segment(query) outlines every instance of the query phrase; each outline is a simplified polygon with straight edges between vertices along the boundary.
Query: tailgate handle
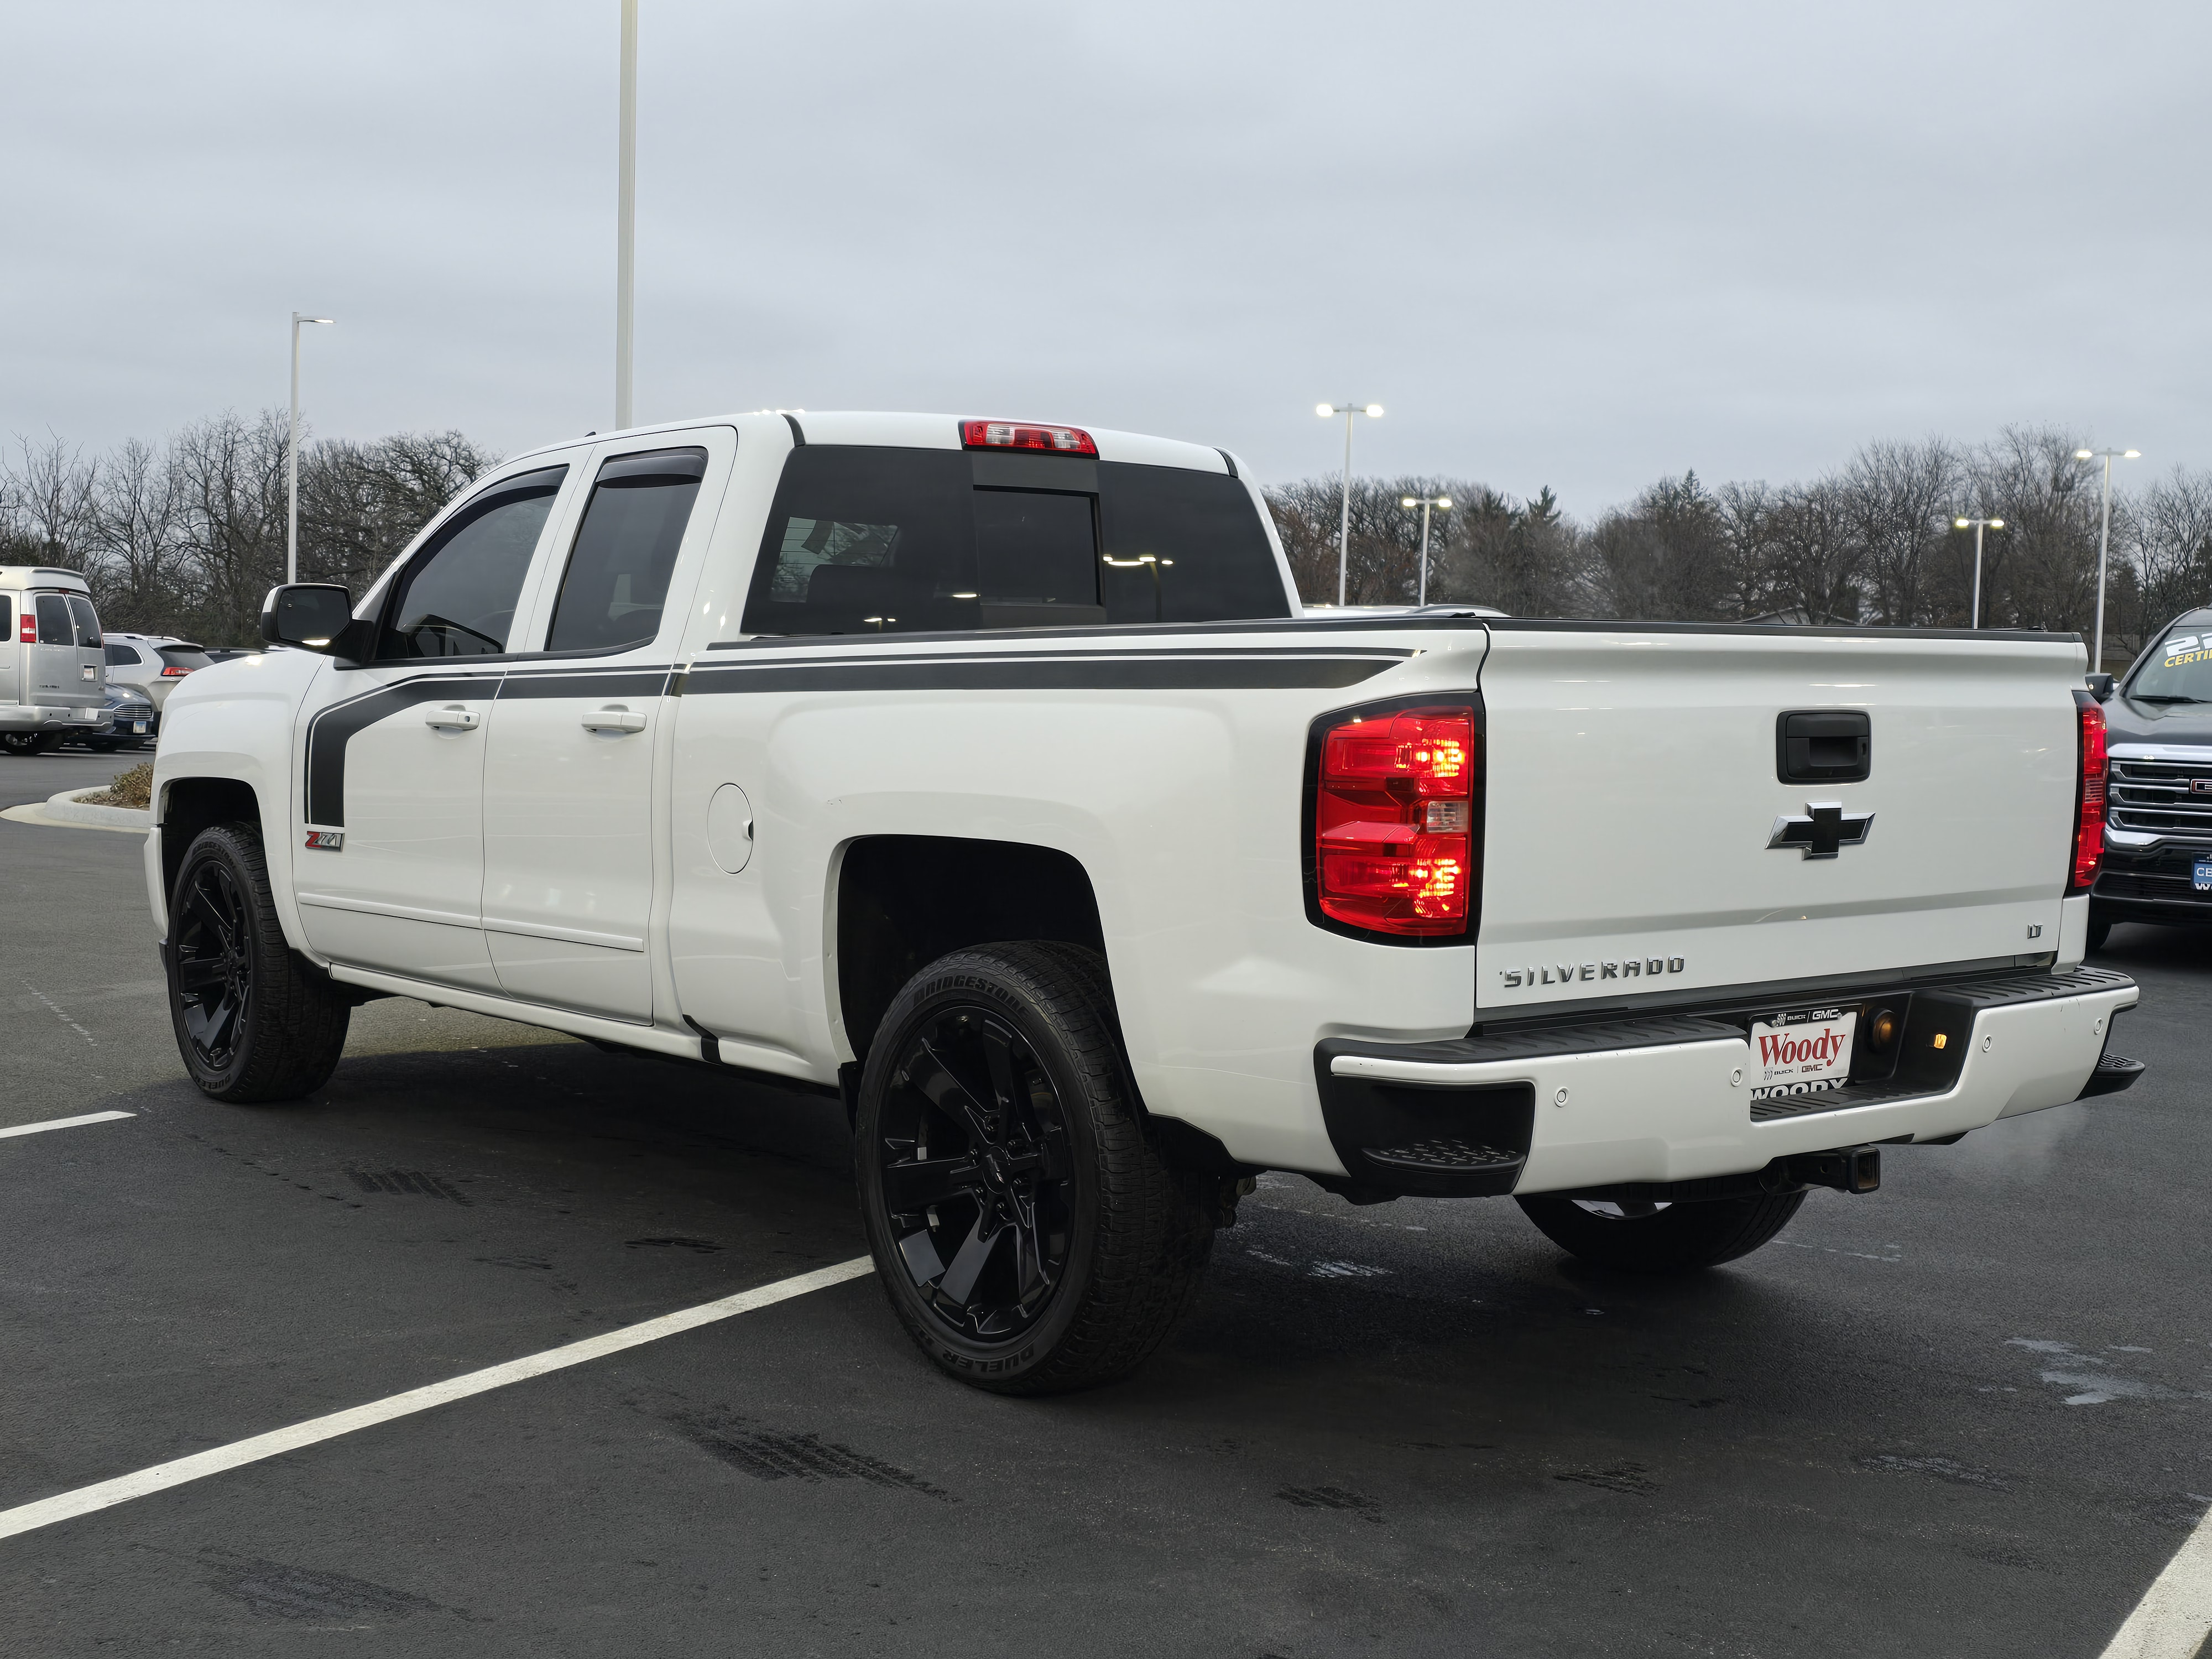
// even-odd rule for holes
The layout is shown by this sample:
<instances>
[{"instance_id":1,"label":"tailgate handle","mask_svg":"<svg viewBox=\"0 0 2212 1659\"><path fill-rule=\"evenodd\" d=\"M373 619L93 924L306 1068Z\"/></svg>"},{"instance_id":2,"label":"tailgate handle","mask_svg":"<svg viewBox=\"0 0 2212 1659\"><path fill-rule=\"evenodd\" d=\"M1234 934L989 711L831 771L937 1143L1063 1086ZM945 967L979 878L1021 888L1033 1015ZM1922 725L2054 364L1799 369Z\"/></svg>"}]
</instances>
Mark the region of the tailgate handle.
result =
<instances>
[{"instance_id":1,"label":"tailgate handle","mask_svg":"<svg viewBox=\"0 0 2212 1659\"><path fill-rule=\"evenodd\" d=\"M1788 711L1778 716L1776 744L1778 777L1784 784L1824 784L1863 781L1870 776L1870 718L1864 711Z\"/></svg>"}]
</instances>

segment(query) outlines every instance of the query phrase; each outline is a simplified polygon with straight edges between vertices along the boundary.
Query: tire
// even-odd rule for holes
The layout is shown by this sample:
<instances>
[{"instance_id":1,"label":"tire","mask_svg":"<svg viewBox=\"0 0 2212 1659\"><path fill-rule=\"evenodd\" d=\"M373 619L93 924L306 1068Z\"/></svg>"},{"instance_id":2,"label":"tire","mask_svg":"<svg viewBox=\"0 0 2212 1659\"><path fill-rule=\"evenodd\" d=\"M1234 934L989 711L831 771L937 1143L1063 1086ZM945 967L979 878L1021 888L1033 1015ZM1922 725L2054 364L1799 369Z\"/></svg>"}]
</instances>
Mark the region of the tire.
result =
<instances>
[{"instance_id":1,"label":"tire","mask_svg":"<svg viewBox=\"0 0 2212 1659\"><path fill-rule=\"evenodd\" d=\"M1211 1247L1218 1203L1216 1179L1170 1169L1146 1133L1121 1048L1104 963L1096 953L1067 944L1029 942L982 945L942 957L907 983L886 1013L866 1058L856 1112L856 1174L864 1225L883 1288L908 1334L943 1371L999 1394L1044 1395L1093 1387L1128 1375L1158 1347L1194 1303Z\"/></svg>"},{"instance_id":2,"label":"tire","mask_svg":"<svg viewBox=\"0 0 2212 1659\"><path fill-rule=\"evenodd\" d=\"M234 823L206 828L189 844L170 898L166 967L173 1024L186 1069L202 1091L218 1100L242 1104L297 1099L319 1087L334 1071L345 1041L352 1003L325 979L314 973L289 948L274 908L259 834L248 823Z\"/></svg>"},{"instance_id":3,"label":"tire","mask_svg":"<svg viewBox=\"0 0 2212 1659\"><path fill-rule=\"evenodd\" d=\"M1565 1197L1538 1195L1516 1200L1525 1214L1554 1243L1587 1263L1617 1271L1658 1275L1693 1272L1736 1259L1769 1243L1793 1218L1807 1195L1802 1190L1787 1194L1660 1205L1593 1204Z\"/></svg>"},{"instance_id":4,"label":"tire","mask_svg":"<svg viewBox=\"0 0 2212 1659\"><path fill-rule=\"evenodd\" d=\"M2112 917L2093 901L2090 907L2087 934L2086 949L2091 951L2102 951L2106 945L2113 923Z\"/></svg>"},{"instance_id":5,"label":"tire","mask_svg":"<svg viewBox=\"0 0 2212 1659\"><path fill-rule=\"evenodd\" d=\"M59 743L59 735L39 732L0 732L0 748L11 756L29 757L46 753Z\"/></svg>"}]
</instances>

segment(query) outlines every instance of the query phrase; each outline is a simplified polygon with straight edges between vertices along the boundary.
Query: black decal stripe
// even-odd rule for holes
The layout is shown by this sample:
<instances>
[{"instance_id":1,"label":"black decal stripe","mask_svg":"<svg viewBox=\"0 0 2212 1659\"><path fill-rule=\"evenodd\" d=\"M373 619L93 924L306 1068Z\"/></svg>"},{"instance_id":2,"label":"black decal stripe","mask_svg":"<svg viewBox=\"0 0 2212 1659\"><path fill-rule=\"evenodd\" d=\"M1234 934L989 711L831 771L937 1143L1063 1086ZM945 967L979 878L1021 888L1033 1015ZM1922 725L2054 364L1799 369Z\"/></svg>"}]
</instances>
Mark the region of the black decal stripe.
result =
<instances>
[{"instance_id":1,"label":"black decal stripe","mask_svg":"<svg viewBox=\"0 0 2212 1659\"><path fill-rule=\"evenodd\" d=\"M675 690L684 696L805 691L1011 690L1120 690L1340 688L1360 683L1395 665L1400 659L1303 656L1193 657L1165 658L1121 656L969 660L960 657L767 664L757 667L717 666L696 668L679 679Z\"/></svg>"},{"instance_id":2,"label":"black decal stripe","mask_svg":"<svg viewBox=\"0 0 2212 1659\"><path fill-rule=\"evenodd\" d=\"M585 673L509 673L499 691L499 700L561 698L656 697L665 693L670 677L670 670L664 666L626 671L604 671Z\"/></svg>"},{"instance_id":3,"label":"black decal stripe","mask_svg":"<svg viewBox=\"0 0 2212 1659\"><path fill-rule=\"evenodd\" d=\"M430 701L495 697L499 690L499 673L464 676L436 675L393 683L318 712L311 722L307 741L305 812L309 825L341 829L344 823L344 791L347 751L353 736L392 714Z\"/></svg>"}]
</instances>

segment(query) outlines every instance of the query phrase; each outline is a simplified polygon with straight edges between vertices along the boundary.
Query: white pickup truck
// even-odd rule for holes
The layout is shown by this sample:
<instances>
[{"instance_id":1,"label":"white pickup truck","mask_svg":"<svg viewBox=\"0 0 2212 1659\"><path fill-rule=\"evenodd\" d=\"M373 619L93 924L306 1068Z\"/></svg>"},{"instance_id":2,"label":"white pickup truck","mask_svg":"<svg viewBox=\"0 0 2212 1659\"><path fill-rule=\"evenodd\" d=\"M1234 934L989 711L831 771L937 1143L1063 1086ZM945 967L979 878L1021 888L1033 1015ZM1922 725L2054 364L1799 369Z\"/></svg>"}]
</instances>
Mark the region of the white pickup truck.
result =
<instances>
[{"instance_id":1,"label":"white pickup truck","mask_svg":"<svg viewBox=\"0 0 2212 1659\"><path fill-rule=\"evenodd\" d=\"M1042 1393L1120 1376L1154 1349L1193 1297L1213 1235L1261 1170L1298 1171L1351 1200L1510 1194L1569 1252L1631 1271L1702 1268L1765 1243L1816 1186L1871 1191L1881 1142L1931 1142L2130 1083L2142 1067L2106 1049L2135 984L2081 961L2102 828L2103 728L2073 636L1520 620L1442 610L1342 619L1301 613L1261 495L1229 453L1135 434L947 416L761 413L579 440L507 461L436 519L363 598L309 584L272 591L262 622L276 649L195 673L167 702L145 866L184 1061L201 1089L230 1102L298 1097L327 1079L357 1002L404 994L842 1095L853 1120L862 1215L887 1296L933 1360L982 1387Z\"/></svg>"}]
</instances>

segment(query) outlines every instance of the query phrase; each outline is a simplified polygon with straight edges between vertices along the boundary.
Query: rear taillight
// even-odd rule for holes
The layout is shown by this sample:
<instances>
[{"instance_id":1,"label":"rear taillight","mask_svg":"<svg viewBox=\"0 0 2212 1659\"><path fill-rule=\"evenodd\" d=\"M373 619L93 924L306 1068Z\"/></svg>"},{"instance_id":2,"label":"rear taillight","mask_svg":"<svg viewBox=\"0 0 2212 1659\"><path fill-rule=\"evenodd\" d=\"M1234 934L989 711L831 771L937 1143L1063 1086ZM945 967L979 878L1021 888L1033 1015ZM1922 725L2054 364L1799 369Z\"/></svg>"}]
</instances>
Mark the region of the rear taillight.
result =
<instances>
[{"instance_id":1,"label":"rear taillight","mask_svg":"<svg viewBox=\"0 0 2212 1659\"><path fill-rule=\"evenodd\" d=\"M1474 884L1474 788L1478 762L1474 709L1465 705L1412 708L1344 720L1322 732L1317 765L1314 832L1315 898L1322 915L1340 924L1388 934L1423 938L1464 934L1468 927Z\"/></svg>"},{"instance_id":2,"label":"rear taillight","mask_svg":"<svg viewBox=\"0 0 2212 1659\"><path fill-rule=\"evenodd\" d=\"M191 669L172 665L163 667L161 674L161 678L181 678L193 672Z\"/></svg>"},{"instance_id":3,"label":"rear taillight","mask_svg":"<svg viewBox=\"0 0 2212 1659\"><path fill-rule=\"evenodd\" d=\"M988 420L966 420L961 427L963 447L969 448L1003 448L1096 458L1098 453L1091 434L1079 428Z\"/></svg>"},{"instance_id":4,"label":"rear taillight","mask_svg":"<svg viewBox=\"0 0 2212 1659\"><path fill-rule=\"evenodd\" d=\"M2078 720L2078 773L2075 830L2069 893L2088 891L2098 876L2103 851L2107 772L2107 726L2103 708L2087 690L2075 690Z\"/></svg>"},{"instance_id":5,"label":"rear taillight","mask_svg":"<svg viewBox=\"0 0 2212 1659\"><path fill-rule=\"evenodd\" d=\"M18 638L21 644L36 644L38 641L37 626L34 613L27 606L21 616Z\"/></svg>"}]
</instances>

